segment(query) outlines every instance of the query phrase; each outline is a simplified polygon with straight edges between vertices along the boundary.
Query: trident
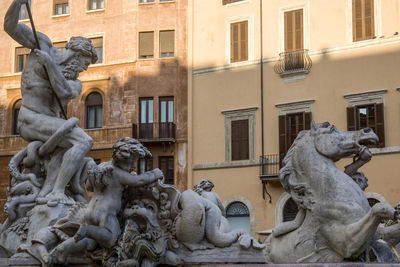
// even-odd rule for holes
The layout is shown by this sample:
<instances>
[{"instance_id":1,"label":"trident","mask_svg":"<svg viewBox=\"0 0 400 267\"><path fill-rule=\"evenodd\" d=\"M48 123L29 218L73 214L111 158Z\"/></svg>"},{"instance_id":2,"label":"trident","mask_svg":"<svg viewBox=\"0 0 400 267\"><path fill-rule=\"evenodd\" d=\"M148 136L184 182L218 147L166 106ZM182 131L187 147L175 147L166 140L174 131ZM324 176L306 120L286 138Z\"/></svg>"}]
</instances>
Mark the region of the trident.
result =
<instances>
[{"instance_id":1,"label":"trident","mask_svg":"<svg viewBox=\"0 0 400 267\"><path fill-rule=\"evenodd\" d=\"M36 43L37 48L40 50L41 50L37 35L36 29L35 28L31 11L29 3L29 1L26 1L26 6L28 14L32 28L32 29ZM56 93L54 91L54 94L60 108L64 119L67 120L67 117L60 100ZM45 70L48 76L47 70L45 67Z\"/></svg>"}]
</instances>

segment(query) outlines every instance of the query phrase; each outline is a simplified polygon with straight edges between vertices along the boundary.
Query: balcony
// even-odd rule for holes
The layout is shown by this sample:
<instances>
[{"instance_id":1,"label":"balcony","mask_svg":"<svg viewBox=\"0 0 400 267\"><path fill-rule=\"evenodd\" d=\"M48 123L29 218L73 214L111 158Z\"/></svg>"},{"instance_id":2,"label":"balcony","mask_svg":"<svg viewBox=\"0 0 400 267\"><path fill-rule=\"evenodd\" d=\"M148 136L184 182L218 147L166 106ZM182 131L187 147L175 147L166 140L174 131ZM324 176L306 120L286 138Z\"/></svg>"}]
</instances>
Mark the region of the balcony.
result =
<instances>
[{"instance_id":1,"label":"balcony","mask_svg":"<svg viewBox=\"0 0 400 267\"><path fill-rule=\"evenodd\" d=\"M263 199L265 199L265 194L269 195L270 200L270 204L272 200L271 197L267 189L267 184L268 182L279 181L279 156L278 154L274 154L272 155L265 155L260 157L260 172L259 177L262 183L263 189L262 191L263 195Z\"/></svg>"},{"instance_id":2,"label":"balcony","mask_svg":"<svg viewBox=\"0 0 400 267\"><path fill-rule=\"evenodd\" d=\"M133 138L137 138L142 142L152 143L153 142L175 142L175 138L176 126L173 122L167 122L165 123L141 123L132 125L132 132Z\"/></svg>"},{"instance_id":3,"label":"balcony","mask_svg":"<svg viewBox=\"0 0 400 267\"><path fill-rule=\"evenodd\" d=\"M279 61L275 64L274 68L275 72L281 76L282 78L286 78L287 82L301 80L305 79L305 75L309 73L312 66L312 61L308 54L308 50L299 50L291 52L284 52L279 54Z\"/></svg>"}]
</instances>

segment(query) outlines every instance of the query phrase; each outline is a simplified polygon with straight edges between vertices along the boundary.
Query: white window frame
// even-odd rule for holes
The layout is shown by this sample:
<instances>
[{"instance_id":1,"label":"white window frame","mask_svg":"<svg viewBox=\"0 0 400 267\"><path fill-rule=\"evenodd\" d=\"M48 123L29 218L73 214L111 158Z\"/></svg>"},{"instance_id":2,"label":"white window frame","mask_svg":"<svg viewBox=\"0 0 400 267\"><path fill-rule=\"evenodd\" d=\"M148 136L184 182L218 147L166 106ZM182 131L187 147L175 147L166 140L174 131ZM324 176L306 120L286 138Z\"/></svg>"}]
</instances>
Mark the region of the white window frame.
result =
<instances>
[{"instance_id":1,"label":"white window frame","mask_svg":"<svg viewBox=\"0 0 400 267\"><path fill-rule=\"evenodd\" d=\"M305 3L297 5L292 6L282 7L279 10L279 21L278 25L279 29L278 30L279 36L278 41L279 39L279 44L280 52L284 52L285 50L285 25L284 27L285 21L284 15L286 11L287 12L302 9L303 11L303 45L304 49L310 49L310 17L309 13L310 7L310 1L305 1Z\"/></svg>"},{"instance_id":2,"label":"white window frame","mask_svg":"<svg viewBox=\"0 0 400 267\"><path fill-rule=\"evenodd\" d=\"M225 47L225 64L230 65L228 64L235 65L240 65L244 63L246 64L247 63L254 60L254 15L250 14L252 15L244 15L239 17L231 18L227 20L225 26L226 30ZM248 59L245 61L243 61L231 63L231 24L239 22L244 22L242 21L247 21L248 23Z\"/></svg>"}]
</instances>

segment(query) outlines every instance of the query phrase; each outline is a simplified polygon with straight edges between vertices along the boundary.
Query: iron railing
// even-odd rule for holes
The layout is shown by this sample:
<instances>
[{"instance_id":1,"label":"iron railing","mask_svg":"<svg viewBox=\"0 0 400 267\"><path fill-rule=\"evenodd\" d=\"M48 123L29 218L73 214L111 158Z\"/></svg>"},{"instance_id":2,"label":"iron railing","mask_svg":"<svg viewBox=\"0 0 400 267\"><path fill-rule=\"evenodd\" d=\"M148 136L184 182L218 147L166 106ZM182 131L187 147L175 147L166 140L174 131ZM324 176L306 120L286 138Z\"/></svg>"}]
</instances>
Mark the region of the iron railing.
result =
<instances>
[{"instance_id":1,"label":"iron railing","mask_svg":"<svg viewBox=\"0 0 400 267\"><path fill-rule=\"evenodd\" d=\"M268 155L260 156L260 178L262 179L266 179L270 178L271 179L278 178L279 174L279 156L278 154L274 154L272 155Z\"/></svg>"},{"instance_id":2,"label":"iron railing","mask_svg":"<svg viewBox=\"0 0 400 267\"><path fill-rule=\"evenodd\" d=\"M159 123L159 138L171 138L175 139L175 124L172 122L166 122L164 123Z\"/></svg>"},{"instance_id":3,"label":"iron railing","mask_svg":"<svg viewBox=\"0 0 400 267\"><path fill-rule=\"evenodd\" d=\"M175 123L171 122L166 122L168 123L146 123L132 124L132 136L133 138L144 139L175 139L176 126ZM157 135L158 132L158 137Z\"/></svg>"},{"instance_id":4,"label":"iron railing","mask_svg":"<svg viewBox=\"0 0 400 267\"><path fill-rule=\"evenodd\" d=\"M279 61L275 64L274 69L277 74L283 75L298 72L308 73L310 70L312 66L312 61L308 54L308 49L303 49L305 50L299 50L291 52L284 52L279 54Z\"/></svg>"}]
</instances>

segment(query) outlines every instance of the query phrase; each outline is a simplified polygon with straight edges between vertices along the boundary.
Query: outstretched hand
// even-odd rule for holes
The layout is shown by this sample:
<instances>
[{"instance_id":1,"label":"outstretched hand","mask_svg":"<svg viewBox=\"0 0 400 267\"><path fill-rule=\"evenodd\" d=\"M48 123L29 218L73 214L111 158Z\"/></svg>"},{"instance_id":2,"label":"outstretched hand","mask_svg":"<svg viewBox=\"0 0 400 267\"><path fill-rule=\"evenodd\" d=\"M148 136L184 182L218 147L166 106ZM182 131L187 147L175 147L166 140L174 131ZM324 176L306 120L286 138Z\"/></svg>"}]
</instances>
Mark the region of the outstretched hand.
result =
<instances>
[{"instance_id":1,"label":"outstretched hand","mask_svg":"<svg viewBox=\"0 0 400 267\"><path fill-rule=\"evenodd\" d=\"M50 62L53 62L53 60L48 53L38 49L34 49L33 51L37 57L39 63L43 65L45 65Z\"/></svg>"}]
</instances>

